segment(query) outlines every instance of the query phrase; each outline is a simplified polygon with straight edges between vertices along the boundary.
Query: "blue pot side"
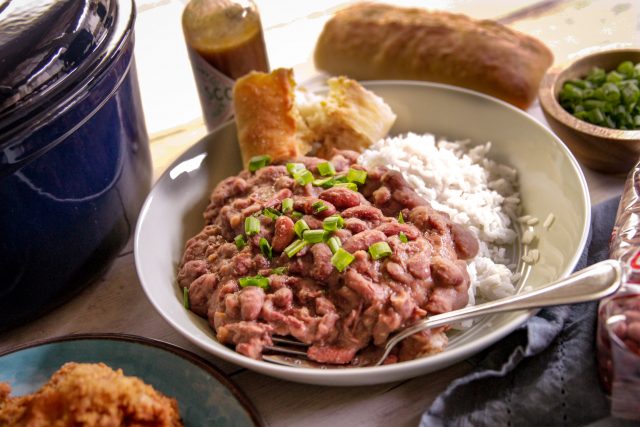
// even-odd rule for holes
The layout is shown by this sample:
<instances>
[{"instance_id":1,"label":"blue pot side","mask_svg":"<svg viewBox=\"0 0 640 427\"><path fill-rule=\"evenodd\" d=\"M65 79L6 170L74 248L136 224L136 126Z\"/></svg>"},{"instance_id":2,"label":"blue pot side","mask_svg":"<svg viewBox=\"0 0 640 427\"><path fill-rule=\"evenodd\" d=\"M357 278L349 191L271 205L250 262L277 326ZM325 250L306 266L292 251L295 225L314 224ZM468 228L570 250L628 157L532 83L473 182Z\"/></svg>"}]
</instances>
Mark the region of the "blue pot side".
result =
<instances>
[{"instance_id":1,"label":"blue pot side","mask_svg":"<svg viewBox=\"0 0 640 427\"><path fill-rule=\"evenodd\" d=\"M39 151L5 176L0 173L0 330L4 330L32 319L64 302L104 273L132 235L140 208L150 188L152 171L149 147L133 58L133 37L87 95L21 143L21 150L28 152L30 147L37 147Z\"/></svg>"}]
</instances>

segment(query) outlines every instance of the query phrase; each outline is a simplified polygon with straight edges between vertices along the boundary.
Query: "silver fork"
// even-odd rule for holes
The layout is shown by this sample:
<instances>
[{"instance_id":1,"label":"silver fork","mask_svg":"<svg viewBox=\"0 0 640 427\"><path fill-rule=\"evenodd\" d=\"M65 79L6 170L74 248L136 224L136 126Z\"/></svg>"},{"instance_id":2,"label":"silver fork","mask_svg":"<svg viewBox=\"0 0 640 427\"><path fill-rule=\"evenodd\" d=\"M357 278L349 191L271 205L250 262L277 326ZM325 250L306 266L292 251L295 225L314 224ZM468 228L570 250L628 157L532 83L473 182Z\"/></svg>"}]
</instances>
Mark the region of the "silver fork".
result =
<instances>
[{"instance_id":1,"label":"silver fork","mask_svg":"<svg viewBox=\"0 0 640 427\"><path fill-rule=\"evenodd\" d=\"M393 348L405 338L420 331L490 314L559 305L578 303L597 300L612 294L618 289L623 281L624 271L619 261L615 260L605 260L588 267L562 279L553 282L541 288L493 301L429 317L415 323L391 336L385 345L383 354L373 363L358 366L377 366L382 364ZM263 360L274 363L297 367L328 368L351 368L356 366L324 365L306 359L306 349L308 345L292 339L274 337L273 340L277 345L267 347L268 350L280 354L269 354L263 355Z\"/></svg>"}]
</instances>

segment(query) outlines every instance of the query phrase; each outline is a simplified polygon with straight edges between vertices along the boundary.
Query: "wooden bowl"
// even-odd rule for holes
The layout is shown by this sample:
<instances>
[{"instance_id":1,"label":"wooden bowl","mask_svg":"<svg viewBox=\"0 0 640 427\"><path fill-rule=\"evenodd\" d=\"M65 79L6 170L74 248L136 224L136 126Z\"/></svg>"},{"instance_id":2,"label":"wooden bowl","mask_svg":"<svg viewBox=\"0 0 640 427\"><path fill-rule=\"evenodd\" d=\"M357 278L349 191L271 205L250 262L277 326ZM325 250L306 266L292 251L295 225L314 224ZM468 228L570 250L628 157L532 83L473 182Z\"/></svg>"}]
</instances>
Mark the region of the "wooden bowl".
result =
<instances>
[{"instance_id":1,"label":"wooden bowl","mask_svg":"<svg viewBox=\"0 0 640 427\"><path fill-rule=\"evenodd\" d=\"M539 97L543 112L551 128L565 143L581 163L590 168L601 172L613 174L625 174L637 163L640 156L640 130L618 130L594 125L577 118L563 108L558 101L558 96L564 82L571 79L584 78L593 67L597 66L607 71L615 69L622 61L629 60L635 63L640 62L640 49L617 49L593 53L582 57L572 62L550 68L540 84Z\"/></svg>"}]
</instances>

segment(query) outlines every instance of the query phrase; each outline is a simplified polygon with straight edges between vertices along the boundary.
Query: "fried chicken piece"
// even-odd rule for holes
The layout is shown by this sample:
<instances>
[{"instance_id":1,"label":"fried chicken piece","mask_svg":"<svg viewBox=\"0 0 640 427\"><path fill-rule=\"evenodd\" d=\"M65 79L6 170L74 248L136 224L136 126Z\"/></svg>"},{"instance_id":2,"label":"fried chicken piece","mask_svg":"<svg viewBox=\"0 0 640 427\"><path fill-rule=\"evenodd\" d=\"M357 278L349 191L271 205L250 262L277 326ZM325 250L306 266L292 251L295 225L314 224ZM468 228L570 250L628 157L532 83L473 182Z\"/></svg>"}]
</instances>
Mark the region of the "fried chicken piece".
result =
<instances>
[{"instance_id":1,"label":"fried chicken piece","mask_svg":"<svg viewBox=\"0 0 640 427\"><path fill-rule=\"evenodd\" d=\"M85 364L69 362L62 366L41 389L32 394L16 397L9 397L10 389L9 384L0 383L0 426L49 427L90 426L109 427L125 426L132 427L166 426L175 427L183 426L178 411L177 401L158 392L138 378L125 376L120 368L115 371L103 363Z\"/></svg>"}]
</instances>

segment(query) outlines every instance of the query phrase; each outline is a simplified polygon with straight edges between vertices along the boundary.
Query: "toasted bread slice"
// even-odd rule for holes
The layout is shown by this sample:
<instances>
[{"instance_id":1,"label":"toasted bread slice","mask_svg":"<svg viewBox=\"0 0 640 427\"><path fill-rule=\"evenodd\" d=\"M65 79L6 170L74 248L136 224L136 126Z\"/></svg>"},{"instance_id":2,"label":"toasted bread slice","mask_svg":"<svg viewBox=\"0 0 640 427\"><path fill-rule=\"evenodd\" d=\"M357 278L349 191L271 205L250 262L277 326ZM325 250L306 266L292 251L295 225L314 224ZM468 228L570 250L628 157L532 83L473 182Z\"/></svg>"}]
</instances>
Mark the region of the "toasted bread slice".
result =
<instances>
[{"instance_id":1,"label":"toasted bread slice","mask_svg":"<svg viewBox=\"0 0 640 427\"><path fill-rule=\"evenodd\" d=\"M335 77L328 80L329 91L326 97L312 104L299 104L298 108L303 119L319 143L316 155L320 157L331 157L333 150L350 150L361 152L373 143L386 136L396 119L395 114L382 98L365 88L357 81L344 77Z\"/></svg>"},{"instance_id":2,"label":"toasted bread slice","mask_svg":"<svg viewBox=\"0 0 640 427\"><path fill-rule=\"evenodd\" d=\"M295 105L295 83L292 70L281 68L270 73L252 72L238 79L235 83L233 93L236 125L239 143L245 168L253 156L267 154L275 161L285 160L297 157L309 151L310 144L312 137L305 123L300 116Z\"/></svg>"},{"instance_id":3,"label":"toasted bread slice","mask_svg":"<svg viewBox=\"0 0 640 427\"><path fill-rule=\"evenodd\" d=\"M315 155L330 158L334 149L361 151L386 135L397 117L388 105L381 98L355 81L342 76L328 79L328 94L324 96L296 88L292 70L280 68L270 73L252 72L237 80L233 92L237 134L245 168L253 156L267 154L275 162L296 158L313 150Z\"/></svg>"}]
</instances>

